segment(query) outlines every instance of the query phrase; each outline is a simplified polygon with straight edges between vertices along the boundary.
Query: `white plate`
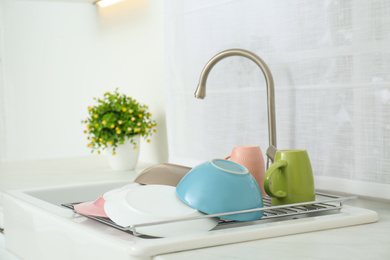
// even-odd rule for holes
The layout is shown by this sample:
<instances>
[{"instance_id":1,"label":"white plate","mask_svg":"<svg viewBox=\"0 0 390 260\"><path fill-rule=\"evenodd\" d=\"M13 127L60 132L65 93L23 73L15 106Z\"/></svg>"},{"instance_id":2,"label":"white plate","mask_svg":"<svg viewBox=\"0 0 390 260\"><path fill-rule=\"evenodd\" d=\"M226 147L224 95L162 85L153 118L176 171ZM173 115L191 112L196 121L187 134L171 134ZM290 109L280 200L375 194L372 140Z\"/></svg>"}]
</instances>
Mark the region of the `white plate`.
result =
<instances>
[{"instance_id":1,"label":"white plate","mask_svg":"<svg viewBox=\"0 0 390 260\"><path fill-rule=\"evenodd\" d=\"M132 183L127 184L122 187L111 190L103 194L103 197L106 201L108 197L119 192L127 191L131 189L136 187L141 186L141 184L132 182Z\"/></svg>"},{"instance_id":2,"label":"white plate","mask_svg":"<svg viewBox=\"0 0 390 260\"><path fill-rule=\"evenodd\" d=\"M204 214L187 205L178 198L176 194L176 188L172 186L162 185L145 185L114 193L107 197L105 202L104 209L108 217L117 224L124 227L133 225L159 221L172 220L176 218L203 216ZM205 218L194 220L177 222L137 228L137 232L145 235L161 237L173 236L191 234L197 232L208 231L215 227L218 223L218 218Z\"/></svg>"}]
</instances>

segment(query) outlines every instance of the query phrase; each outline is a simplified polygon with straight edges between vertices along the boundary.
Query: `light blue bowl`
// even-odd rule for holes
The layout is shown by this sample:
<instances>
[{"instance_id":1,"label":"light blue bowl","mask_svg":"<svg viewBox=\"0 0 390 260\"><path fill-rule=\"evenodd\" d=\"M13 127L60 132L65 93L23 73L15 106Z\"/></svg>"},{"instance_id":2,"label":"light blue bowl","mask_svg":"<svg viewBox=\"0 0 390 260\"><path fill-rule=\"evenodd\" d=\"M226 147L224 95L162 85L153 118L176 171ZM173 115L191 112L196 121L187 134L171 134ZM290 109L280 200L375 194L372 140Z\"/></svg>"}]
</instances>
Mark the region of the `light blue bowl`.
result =
<instances>
[{"instance_id":1,"label":"light blue bowl","mask_svg":"<svg viewBox=\"0 0 390 260\"><path fill-rule=\"evenodd\" d=\"M255 179L248 171L245 167L231 161L220 159L214 159L196 166L186 174L177 186L176 191L178 197L188 205L198 210L207 214L216 214L264 207L260 189ZM228 215L220 218L239 221L251 221L260 219L263 215L263 211L257 211L256 212Z\"/></svg>"}]
</instances>

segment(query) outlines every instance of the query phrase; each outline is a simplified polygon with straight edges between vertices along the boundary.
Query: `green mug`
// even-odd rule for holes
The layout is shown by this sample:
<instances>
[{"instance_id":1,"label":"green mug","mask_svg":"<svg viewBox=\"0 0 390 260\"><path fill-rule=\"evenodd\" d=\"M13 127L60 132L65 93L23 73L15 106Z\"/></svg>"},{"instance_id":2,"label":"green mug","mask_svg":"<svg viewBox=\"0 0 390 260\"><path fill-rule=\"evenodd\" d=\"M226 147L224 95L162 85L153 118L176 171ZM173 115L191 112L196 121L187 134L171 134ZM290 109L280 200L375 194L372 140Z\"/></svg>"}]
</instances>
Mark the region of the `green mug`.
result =
<instances>
[{"instance_id":1,"label":"green mug","mask_svg":"<svg viewBox=\"0 0 390 260\"><path fill-rule=\"evenodd\" d=\"M264 180L264 188L267 194L272 197L271 201L273 205L280 205L289 204L312 201L315 201L315 194L314 181L311 164L306 150L301 150L296 149L292 150L280 150L276 152L274 163L266 172Z\"/></svg>"}]
</instances>

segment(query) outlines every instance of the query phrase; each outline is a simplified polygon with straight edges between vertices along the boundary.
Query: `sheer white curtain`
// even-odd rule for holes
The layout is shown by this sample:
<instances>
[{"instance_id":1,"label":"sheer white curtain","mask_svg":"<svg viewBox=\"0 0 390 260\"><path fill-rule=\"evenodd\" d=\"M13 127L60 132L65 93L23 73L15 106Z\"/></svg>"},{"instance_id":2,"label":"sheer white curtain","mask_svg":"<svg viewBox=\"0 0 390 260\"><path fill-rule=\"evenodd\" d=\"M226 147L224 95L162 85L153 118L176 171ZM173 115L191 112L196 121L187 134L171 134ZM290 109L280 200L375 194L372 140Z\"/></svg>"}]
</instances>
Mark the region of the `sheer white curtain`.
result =
<instances>
[{"instance_id":1,"label":"sheer white curtain","mask_svg":"<svg viewBox=\"0 0 390 260\"><path fill-rule=\"evenodd\" d=\"M216 0L212 1L168 0L166 4L166 72L168 137L170 162L192 165L216 157L225 157L235 145L253 144L260 145L264 154L268 146L266 91L264 76L260 70L252 61L238 57L230 57L223 60L212 69L207 84L207 97L203 100L195 99L193 95L201 72L207 61L218 52L232 48L243 48L256 53L269 65L275 81L277 135L278 149L299 148L308 150L315 175L317 188L331 189L371 196L390 198L390 1L386 0L278 0L274 1L260 0Z\"/></svg>"}]
</instances>

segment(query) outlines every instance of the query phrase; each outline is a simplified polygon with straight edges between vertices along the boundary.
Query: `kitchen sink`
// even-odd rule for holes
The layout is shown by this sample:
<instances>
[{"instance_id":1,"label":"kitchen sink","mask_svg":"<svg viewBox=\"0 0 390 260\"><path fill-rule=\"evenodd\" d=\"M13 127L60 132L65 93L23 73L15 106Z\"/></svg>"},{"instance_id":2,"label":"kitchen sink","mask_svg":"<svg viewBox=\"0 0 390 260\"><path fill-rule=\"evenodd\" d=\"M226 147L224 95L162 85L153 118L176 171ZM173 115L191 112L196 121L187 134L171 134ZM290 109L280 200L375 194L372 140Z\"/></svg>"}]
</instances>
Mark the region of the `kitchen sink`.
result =
<instances>
[{"instance_id":1,"label":"kitchen sink","mask_svg":"<svg viewBox=\"0 0 390 260\"><path fill-rule=\"evenodd\" d=\"M207 232L195 233L177 237L157 238L138 236L135 229L124 227L117 227L108 223L77 214L73 211L71 206L80 202L93 201L105 192L129 184L129 181L110 181L79 184L80 185L58 186L8 191L4 198L6 237L6 248L24 259L117 259L150 259L156 255L186 250L274 237L368 223L378 221L378 216L376 212L351 206L343 205L343 201L352 197L340 197L318 193L316 201L319 210L274 216L274 212L284 211L280 207L266 213L266 218L257 221L247 222L222 222L214 229ZM313 208L313 205L298 205L293 209Z\"/></svg>"}]
</instances>

